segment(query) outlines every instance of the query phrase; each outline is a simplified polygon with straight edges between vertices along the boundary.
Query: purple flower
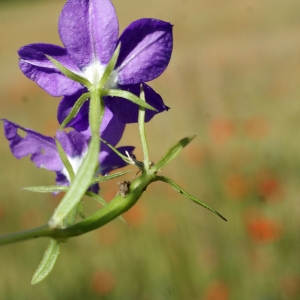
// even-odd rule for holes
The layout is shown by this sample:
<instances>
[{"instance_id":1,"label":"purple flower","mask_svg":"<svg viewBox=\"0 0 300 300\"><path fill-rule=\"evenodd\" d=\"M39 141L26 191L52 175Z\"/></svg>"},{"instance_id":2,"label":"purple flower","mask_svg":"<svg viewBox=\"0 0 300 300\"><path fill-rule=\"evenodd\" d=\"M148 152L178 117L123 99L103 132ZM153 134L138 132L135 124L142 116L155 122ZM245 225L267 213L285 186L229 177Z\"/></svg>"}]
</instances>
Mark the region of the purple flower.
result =
<instances>
[{"instance_id":1,"label":"purple flower","mask_svg":"<svg viewBox=\"0 0 300 300\"><path fill-rule=\"evenodd\" d=\"M55 142L54 138L45 136L29 129L24 128L16 124L5 119L3 119L5 136L9 142L11 150L14 156L19 159L25 156L31 155L31 159L38 168L44 168L48 170L56 172L56 181L57 185L69 185L70 180L69 175L60 158ZM62 146L73 168L75 174L76 174L88 150L89 137L74 130L67 133L63 131L58 131L56 137ZM103 143L99 156L99 163L100 165L98 173L104 175L115 169L125 166L126 164L122 159ZM126 150L130 155L135 147L128 146L117 148L124 155ZM107 126L103 133L103 136L110 135L112 129L116 129L116 126ZM98 184L94 184L91 188L91 190L98 194L99 188ZM113 144L117 143L116 139L109 139L107 140ZM18 132L20 130L26 134L25 137L21 136Z\"/></svg>"},{"instance_id":2,"label":"purple flower","mask_svg":"<svg viewBox=\"0 0 300 300\"><path fill-rule=\"evenodd\" d=\"M164 104L161 97L151 88L144 83L152 80L159 76L166 68L170 59L173 45L172 36L172 24L163 21L154 19L140 19L130 24L118 39L118 22L114 7L109 0L69 0L65 5L61 13L59 21L59 32L64 48L56 45L39 43L25 46L19 50L20 60L20 67L24 74L53 96L64 96L59 106L58 113L59 122L66 116L77 99L88 90L83 85L68 78L59 71L45 55L50 55L71 71L87 79L95 86L99 83L104 71L114 52L118 43L122 43L117 63L105 86L106 89L121 89L139 95L140 83L144 85L146 101L160 112L169 109ZM137 122L138 106L122 98L106 96L104 100L107 107L124 123ZM79 113L76 124L86 128L86 124L80 125L81 121L86 123L86 112L88 108L88 102ZM146 121L150 120L157 112L146 110Z\"/></svg>"}]
</instances>

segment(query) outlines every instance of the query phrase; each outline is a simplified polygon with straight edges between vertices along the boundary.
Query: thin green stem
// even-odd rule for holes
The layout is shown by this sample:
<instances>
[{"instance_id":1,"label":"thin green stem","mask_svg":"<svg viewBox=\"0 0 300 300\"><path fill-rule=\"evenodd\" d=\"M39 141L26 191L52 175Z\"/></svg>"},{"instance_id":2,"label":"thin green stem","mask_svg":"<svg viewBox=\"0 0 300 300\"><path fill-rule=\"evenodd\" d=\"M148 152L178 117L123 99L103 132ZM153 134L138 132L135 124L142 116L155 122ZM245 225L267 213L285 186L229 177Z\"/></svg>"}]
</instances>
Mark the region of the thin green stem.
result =
<instances>
[{"instance_id":1,"label":"thin green stem","mask_svg":"<svg viewBox=\"0 0 300 300\"><path fill-rule=\"evenodd\" d=\"M124 198L120 195L118 195L104 207L90 216L80 222L76 223L76 224L66 228L52 228L47 224L43 226L24 231L19 232L0 237L0 246L3 245L40 237L46 237L53 238L57 240L63 240L83 234L103 226L112 220L118 217L132 207L139 199L149 184L155 180L156 176L154 171L151 170L147 173L145 173L136 179L131 183L129 188L130 190L128 194Z\"/></svg>"},{"instance_id":2,"label":"thin green stem","mask_svg":"<svg viewBox=\"0 0 300 300\"><path fill-rule=\"evenodd\" d=\"M0 237L0 246L17 242L19 242L40 237L50 236L51 234L51 230L50 226L47 224L42 226L31 229L18 232L10 234Z\"/></svg>"},{"instance_id":3,"label":"thin green stem","mask_svg":"<svg viewBox=\"0 0 300 300\"><path fill-rule=\"evenodd\" d=\"M142 145L143 152L143 156L144 168L146 171L146 173L149 169L149 159L148 148L146 139L145 126L145 108L141 106L139 106L138 122L140 137ZM142 85L141 86L140 98L144 101L145 101L145 96L144 91Z\"/></svg>"}]
</instances>

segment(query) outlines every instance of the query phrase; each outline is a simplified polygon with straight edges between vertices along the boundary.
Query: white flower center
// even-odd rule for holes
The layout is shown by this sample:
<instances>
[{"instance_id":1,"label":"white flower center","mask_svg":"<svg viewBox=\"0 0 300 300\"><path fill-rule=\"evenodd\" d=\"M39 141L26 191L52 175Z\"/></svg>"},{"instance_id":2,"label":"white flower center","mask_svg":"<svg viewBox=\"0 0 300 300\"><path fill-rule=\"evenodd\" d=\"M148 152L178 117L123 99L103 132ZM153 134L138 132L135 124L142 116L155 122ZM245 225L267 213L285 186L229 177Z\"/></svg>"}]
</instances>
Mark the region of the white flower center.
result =
<instances>
[{"instance_id":1,"label":"white flower center","mask_svg":"<svg viewBox=\"0 0 300 300\"><path fill-rule=\"evenodd\" d=\"M79 156L71 157L67 155L67 157L72 167L75 174L76 175L87 153L87 149ZM60 172L64 174L69 182L70 184L71 180L69 174L67 170L64 165L64 167L63 170Z\"/></svg>"},{"instance_id":2,"label":"white flower center","mask_svg":"<svg viewBox=\"0 0 300 300\"><path fill-rule=\"evenodd\" d=\"M102 64L98 61L96 61L92 63L84 68L83 69L82 71L86 79L87 79L95 86L97 86L105 70L106 67L107 66Z\"/></svg>"},{"instance_id":3,"label":"white flower center","mask_svg":"<svg viewBox=\"0 0 300 300\"><path fill-rule=\"evenodd\" d=\"M102 64L98 61L95 61L83 69L82 72L84 74L85 78L89 80L93 85L93 86L97 86L99 83L107 66L107 65ZM118 71L114 70L105 84L105 88L108 89L112 89L117 88L118 84L118 79L117 72Z\"/></svg>"}]
</instances>

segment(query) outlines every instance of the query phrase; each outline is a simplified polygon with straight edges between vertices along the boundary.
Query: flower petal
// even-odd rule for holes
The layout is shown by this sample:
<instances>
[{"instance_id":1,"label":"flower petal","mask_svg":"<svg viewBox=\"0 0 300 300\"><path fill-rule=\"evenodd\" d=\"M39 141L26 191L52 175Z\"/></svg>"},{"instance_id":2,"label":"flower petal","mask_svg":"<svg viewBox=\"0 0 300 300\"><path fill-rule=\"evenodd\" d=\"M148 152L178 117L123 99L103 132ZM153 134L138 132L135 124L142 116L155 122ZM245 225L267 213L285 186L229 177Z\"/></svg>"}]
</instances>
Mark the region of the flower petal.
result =
<instances>
[{"instance_id":1,"label":"flower petal","mask_svg":"<svg viewBox=\"0 0 300 300\"><path fill-rule=\"evenodd\" d=\"M106 175L113 170L126 166L127 164L121 157L111 150L109 152L105 152L107 153L101 158L100 163L100 172L103 176ZM124 155L126 155L126 151L130 154L128 155L135 157L133 154L133 150L136 148L132 146L124 146L122 147L117 148L118 151Z\"/></svg>"},{"instance_id":2,"label":"flower petal","mask_svg":"<svg viewBox=\"0 0 300 300\"><path fill-rule=\"evenodd\" d=\"M118 37L118 22L114 7L109 0L85 0L79 1L69 0L65 5L61 13L59 21L59 32L62 42L75 63L82 70L83 68L95 63L95 60L102 64L107 64L109 61L115 49Z\"/></svg>"},{"instance_id":3,"label":"flower petal","mask_svg":"<svg viewBox=\"0 0 300 300\"><path fill-rule=\"evenodd\" d=\"M110 109L106 107L105 110L101 126L100 133L101 137L109 143L114 146L118 143L121 138L125 128L125 124L119 121L118 117L114 115ZM89 109L89 101L86 101L81 108L77 115L67 126L73 128L78 131L87 136L91 136L88 119ZM60 125L68 115L71 109L82 93L86 92L85 90L81 90L71 96L65 96L61 101L58 108L58 113L57 117ZM104 143L101 147L101 151L107 147Z\"/></svg>"},{"instance_id":4,"label":"flower petal","mask_svg":"<svg viewBox=\"0 0 300 300\"><path fill-rule=\"evenodd\" d=\"M129 123L134 123L138 122L138 113L139 107L135 104L131 102L126 99L117 97L106 97L105 101L105 105L110 108L111 111L118 117L119 121L126 124ZM158 110L154 111L146 109L145 122L147 122L151 120L155 114L169 109L169 107L165 105L160 95L155 92L151 87L144 83L143 84L144 89L146 102ZM138 96L139 96L140 92L140 84L134 85L120 86L121 89L126 90Z\"/></svg>"},{"instance_id":5,"label":"flower petal","mask_svg":"<svg viewBox=\"0 0 300 300\"><path fill-rule=\"evenodd\" d=\"M59 123L62 124L62 123L69 114L76 101L79 99L82 94L87 92L87 88L82 88L75 93L64 97L59 104L57 114L57 118ZM88 130L89 126L88 118L89 110L89 101L85 101L76 117L72 119L72 121L67 124L67 127L71 127L75 129L76 131L83 132L87 130Z\"/></svg>"},{"instance_id":6,"label":"flower petal","mask_svg":"<svg viewBox=\"0 0 300 300\"><path fill-rule=\"evenodd\" d=\"M171 24L160 20L152 19L140 19L130 24L124 31L119 40L121 43L121 49L116 68L118 78L118 82L122 85L133 84L150 81L159 76L166 68L170 60L173 45L172 28Z\"/></svg>"},{"instance_id":7,"label":"flower petal","mask_svg":"<svg viewBox=\"0 0 300 300\"><path fill-rule=\"evenodd\" d=\"M11 150L14 156L19 159L27 155L31 155L31 159L37 167L47 169L51 171L59 171L63 169L63 165L60 158L56 148L55 142L53 138L42 135L32 130L26 129L14 123L7 120L3 119L4 125L4 130L5 136L9 142ZM23 131L27 135L23 138L18 132L19 130Z\"/></svg>"},{"instance_id":8,"label":"flower petal","mask_svg":"<svg viewBox=\"0 0 300 300\"><path fill-rule=\"evenodd\" d=\"M67 68L79 75L84 76L73 62L64 48L55 45L38 43L40 44L30 44L19 49L18 53L20 57L19 65L21 70L27 77L35 82L52 96L60 96L72 94L82 87L80 84L68 78L59 71L45 55L46 54L54 58Z\"/></svg>"},{"instance_id":9,"label":"flower petal","mask_svg":"<svg viewBox=\"0 0 300 300\"><path fill-rule=\"evenodd\" d=\"M56 136L63 148L68 157L73 157L71 158L83 156L81 155L86 152L88 147L88 138L80 133L74 130L67 133L63 131L57 131Z\"/></svg>"},{"instance_id":10,"label":"flower petal","mask_svg":"<svg viewBox=\"0 0 300 300\"><path fill-rule=\"evenodd\" d=\"M110 109L108 108L105 109L105 113L101 126L101 138L113 146L115 146L120 140L122 136L125 129L125 124L119 121L118 117L112 113ZM108 146L102 143L101 144L101 151L105 151L108 147Z\"/></svg>"}]
</instances>

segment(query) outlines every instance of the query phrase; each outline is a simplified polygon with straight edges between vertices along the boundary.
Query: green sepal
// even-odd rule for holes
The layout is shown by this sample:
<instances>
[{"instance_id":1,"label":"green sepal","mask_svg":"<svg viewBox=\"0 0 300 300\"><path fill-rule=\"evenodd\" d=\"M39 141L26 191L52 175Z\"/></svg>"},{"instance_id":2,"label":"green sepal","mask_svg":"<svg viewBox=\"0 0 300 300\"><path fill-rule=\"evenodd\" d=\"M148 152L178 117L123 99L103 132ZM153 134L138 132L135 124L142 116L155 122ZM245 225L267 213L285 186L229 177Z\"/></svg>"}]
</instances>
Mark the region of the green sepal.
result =
<instances>
[{"instance_id":1,"label":"green sepal","mask_svg":"<svg viewBox=\"0 0 300 300\"><path fill-rule=\"evenodd\" d=\"M74 81L75 81L85 86L89 89L93 88L92 87L92 85L87 79L76 74L62 65L61 63L52 57L48 55L45 55L56 67L59 71L67 77Z\"/></svg>"},{"instance_id":2,"label":"green sepal","mask_svg":"<svg viewBox=\"0 0 300 300\"><path fill-rule=\"evenodd\" d=\"M57 259L59 252L59 242L53 239L51 239L49 244L45 252L42 260L40 264L34 274L31 283L32 285L36 284L40 282L48 276L52 270Z\"/></svg>"},{"instance_id":3,"label":"green sepal","mask_svg":"<svg viewBox=\"0 0 300 300\"><path fill-rule=\"evenodd\" d=\"M164 167L180 153L182 149L190 143L196 136L196 135L188 137L182 139L172 147L169 149L165 155L153 168L156 169L156 172L161 170Z\"/></svg>"},{"instance_id":4,"label":"green sepal","mask_svg":"<svg viewBox=\"0 0 300 300\"><path fill-rule=\"evenodd\" d=\"M55 137L55 141L59 155L69 175L71 182L74 180L75 174L72 166L68 159L66 154L64 150L59 141Z\"/></svg>"},{"instance_id":5,"label":"green sepal","mask_svg":"<svg viewBox=\"0 0 300 300\"><path fill-rule=\"evenodd\" d=\"M127 163L130 164L130 162L129 158L121 153L114 147L106 141L100 137L100 141L107 145L107 146L119 156Z\"/></svg>"},{"instance_id":6,"label":"green sepal","mask_svg":"<svg viewBox=\"0 0 300 300\"><path fill-rule=\"evenodd\" d=\"M92 198L102 205L104 207L108 205L108 201L107 203L104 198L99 195L92 192L87 191L86 195ZM127 222L125 220L122 216L118 216L118 218L128 226Z\"/></svg>"},{"instance_id":7,"label":"green sepal","mask_svg":"<svg viewBox=\"0 0 300 300\"><path fill-rule=\"evenodd\" d=\"M93 179L91 183L92 186L93 184L102 182L110 180L124 175L132 171L130 171L129 169L129 171L119 172L112 174L99 177Z\"/></svg>"},{"instance_id":8,"label":"green sepal","mask_svg":"<svg viewBox=\"0 0 300 300\"><path fill-rule=\"evenodd\" d=\"M67 186L35 186L31 187L26 187L22 189L24 190L33 192L42 193L48 193L61 192L65 192L67 191L69 187Z\"/></svg>"},{"instance_id":9,"label":"green sepal","mask_svg":"<svg viewBox=\"0 0 300 300\"><path fill-rule=\"evenodd\" d=\"M188 199L204 207L212 212L216 214L221 218L226 221L228 220L215 210L203 202L196 198L191 195L184 190L177 184L172 180L166 177L162 176L156 176L155 181L162 181L167 183L172 186L174 190L178 192L183 196Z\"/></svg>"},{"instance_id":10,"label":"green sepal","mask_svg":"<svg viewBox=\"0 0 300 300\"><path fill-rule=\"evenodd\" d=\"M117 60L119 56L120 51L121 43L119 43L115 51L106 68L100 80L99 85L99 86L101 90L109 78L113 71L117 62Z\"/></svg>"},{"instance_id":11,"label":"green sepal","mask_svg":"<svg viewBox=\"0 0 300 300\"><path fill-rule=\"evenodd\" d=\"M72 108L69 114L64 120L60 126L60 130L61 130L74 118L75 118L85 101L89 98L90 98L91 93L89 92L81 95L81 96L76 102Z\"/></svg>"},{"instance_id":12,"label":"green sepal","mask_svg":"<svg viewBox=\"0 0 300 300\"><path fill-rule=\"evenodd\" d=\"M146 102L141 99L132 93L128 92L128 91L113 89L107 89L109 90L104 90L100 93L102 93L102 96L111 96L124 98L140 106L150 110L157 111L156 109L151 106Z\"/></svg>"}]
</instances>

